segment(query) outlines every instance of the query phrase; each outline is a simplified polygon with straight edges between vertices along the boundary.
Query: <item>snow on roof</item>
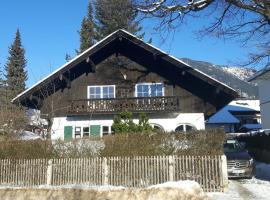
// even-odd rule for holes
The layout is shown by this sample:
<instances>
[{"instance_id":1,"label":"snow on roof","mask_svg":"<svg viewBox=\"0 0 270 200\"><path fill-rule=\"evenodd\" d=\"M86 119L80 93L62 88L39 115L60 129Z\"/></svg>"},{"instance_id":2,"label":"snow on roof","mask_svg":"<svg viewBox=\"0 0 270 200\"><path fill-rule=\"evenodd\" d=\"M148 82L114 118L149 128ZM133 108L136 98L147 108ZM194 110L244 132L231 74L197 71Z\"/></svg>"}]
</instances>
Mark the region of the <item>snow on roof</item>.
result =
<instances>
[{"instance_id":1,"label":"snow on roof","mask_svg":"<svg viewBox=\"0 0 270 200\"><path fill-rule=\"evenodd\" d=\"M262 125L260 124L245 124L241 126L240 129L242 128L251 129L261 129L262 127Z\"/></svg>"},{"instance_id":2,"label":"snow on roof","mask_svg":"<svg viewBox=\"0 0 270 200\"><path fill-rule=\"evenodd\" d=\"M104 38L74 58L57 69L53 72L42 79L35 84L18 95L14 98L13 98L11 102L13 102L20 97L28 92L32 89L40 84L44 81L48 79L53 75L60 71L72 63L79 58L83 56L100 44L104 41L112 36L118 32L123 32L128 35L144 43L144 44L149 46L168 56L177 61L189 67L208 78L230 89L236 92L236 90L212 77L195 68L194 68L185 62L173 56L168 54L160 49L150 44L145 42L141 39L125 30L121 29L119 29Z\"/></svg>"},{"instance_id":3,"label":"snow on roof","mask_svg":"<svg viewBox=\"0 0 270 200\"><path fill-rule=\"evenodd\" d=\"M230 111L260 111L260 104L259 100L234 100L215 114L208 119L207 123L239 123L239 120L235 117L232 115Z\"/></svg>"}]
</instances>

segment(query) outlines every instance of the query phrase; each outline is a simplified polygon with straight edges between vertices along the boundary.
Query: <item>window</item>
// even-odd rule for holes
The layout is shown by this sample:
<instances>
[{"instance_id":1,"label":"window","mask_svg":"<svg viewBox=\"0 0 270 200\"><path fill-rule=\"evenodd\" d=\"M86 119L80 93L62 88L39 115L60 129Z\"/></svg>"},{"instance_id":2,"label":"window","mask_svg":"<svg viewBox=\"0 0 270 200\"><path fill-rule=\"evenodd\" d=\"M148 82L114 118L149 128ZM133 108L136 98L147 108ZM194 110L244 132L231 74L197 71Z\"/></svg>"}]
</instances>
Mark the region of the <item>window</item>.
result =
<instances>
[{"instance_id":1,"label":"window","mask_svg":"<svg viewBox=\"0 0 270 200\"><path fill-rule=\"evenodd\" d=\"M83 127L83 137L89 137L90 132L90 128L88 127Z\"/></svg>"},{"instance_id":2,"label":"window","mask_svg":"<svg viewBox=\"0 0 270 200\"><path fill-rule=\"evenodd\" d=\"M96 99L111 98L115 98L115 85L107 85L103 86L88 86L88 98L92 99Z\"/></svg>"},{"instance_id":3,"label":"window","mask_svg":"<svg viewBox=\"0 0 270 200\"><path fill-rule=\"evenodd\" d=\"M80 138L81 138L81 127L75 127L75 139Z\"/></svg>"},{"instance_id":4,"label":"window","mask_svg":"<svg viewBox=\"0 0 270 200\"><path fill-rule=\"evenodd\" d=\"M164 96L164 87L163 83L138 83L140 84L136 84L136 96L139 97L149 97Z\"/></svg>"},{"instance_id":5,"label":"window","mask_svg":"<svg viewBox=\"0 0 270 200\"><path fill-rule=\"evenodd\" d=\"M178 126L175 130L175 132L188 132L193 130L197 130L196 129L193 125L189 124L182 124Z\"/></svg>"},{"instance_id":6,"label":"window","mask_svg":"<svg viewBox=\"0 0 270 200\"><path fill-rule=\"evenodd\" d=\"M109 133L109 126L103 126L102 128L102 132L103 136L110 134Z\"/></svg>"}]
</instances>

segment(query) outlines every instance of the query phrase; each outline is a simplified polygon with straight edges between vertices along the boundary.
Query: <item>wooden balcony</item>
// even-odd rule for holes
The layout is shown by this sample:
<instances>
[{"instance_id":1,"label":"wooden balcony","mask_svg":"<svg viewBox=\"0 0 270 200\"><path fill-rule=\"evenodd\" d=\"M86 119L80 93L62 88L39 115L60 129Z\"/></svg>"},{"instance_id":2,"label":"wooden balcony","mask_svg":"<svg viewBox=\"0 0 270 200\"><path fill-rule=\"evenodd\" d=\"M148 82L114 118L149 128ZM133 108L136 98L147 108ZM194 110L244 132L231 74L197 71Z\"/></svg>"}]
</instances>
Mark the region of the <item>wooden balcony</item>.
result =
<instances>
[{"instance_id":1,"label":"wooden balcony","mask_svg":"<svg viewBox=\"0 0 270 200\"><path fill-rule=\"evenodd\" d=\"M164 112L171 112L180 110L179 101L179 97L175 96L168 96L164 97L144 97L124 98L102 99L90 99L74 100L70 101L70 105L68 108L68 115L79 115L96 114L100 114L104 113L108 114L110 113L112 114L127 110L134 113L138 113L143 112L147 113Z\"/></svg>"}]
</instances>

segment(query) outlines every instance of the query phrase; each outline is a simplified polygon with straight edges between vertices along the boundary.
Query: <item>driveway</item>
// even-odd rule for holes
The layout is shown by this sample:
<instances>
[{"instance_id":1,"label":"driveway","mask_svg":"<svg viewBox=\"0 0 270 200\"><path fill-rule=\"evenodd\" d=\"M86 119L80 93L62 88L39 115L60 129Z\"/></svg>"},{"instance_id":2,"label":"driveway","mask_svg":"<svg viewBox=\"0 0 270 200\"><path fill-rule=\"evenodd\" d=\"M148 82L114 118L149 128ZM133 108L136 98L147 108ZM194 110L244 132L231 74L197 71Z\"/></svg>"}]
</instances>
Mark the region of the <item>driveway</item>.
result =
<instances>
[{"instance_id":1,"label":"driveway","mask_svg":"<svg viewBox=\"0 0 270 200\"><path fill-rule=\"evenodd\" d=\"M208 195L214 200L269 200L270 198L270 164L261 163L257 163L256 166L256 177L252 179L246 179L230 180L229 183L228 191L224 193L209 193Z\"/></svg>"}]
</instances>

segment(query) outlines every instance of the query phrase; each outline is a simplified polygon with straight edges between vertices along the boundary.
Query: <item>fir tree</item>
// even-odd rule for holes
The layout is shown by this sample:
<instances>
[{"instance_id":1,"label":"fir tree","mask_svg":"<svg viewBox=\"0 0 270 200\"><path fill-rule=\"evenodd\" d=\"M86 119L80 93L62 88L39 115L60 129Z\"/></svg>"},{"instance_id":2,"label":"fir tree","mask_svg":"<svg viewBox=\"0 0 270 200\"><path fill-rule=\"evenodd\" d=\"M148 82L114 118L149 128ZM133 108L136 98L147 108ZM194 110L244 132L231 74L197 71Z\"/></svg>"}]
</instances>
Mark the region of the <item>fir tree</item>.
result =
<instances>
[{"instance_id":1,"label":"fir tree","mask_svg":"<svg viewBox=\"0 0 270 200\"><path fill-rule=\"evenodd\" d=\"M94 40L95 35L94 31L94 27L93 10L92 2L90 0L88 6L87 16L84 17L81 23L81 28L79 32L80 38L80 47L79 51L76 52L79 53L80 53L87 49L93 45L95 41Z\"/></svg>"},{"instance_id":2,"label":"fir tree","mask_svg":"<svg viewBox=\"0 0 270 200\"><path fill-rule=\"evenodd\" d=\"M22 46L20 33L19 28L16 33L16 36L14 41L9 50L9 55L7 63L5 66L7 87L11 98L15 97L17 94L25 90L25 82L27 79L26 64L27 62L25 58L25 51L23 47Z\"/></svg>"},{"instance_id":3,"label":"fir tree","mask_svg":"<svg viewBox=\"0 0 270 200\"><path fill-rule=\"evenodd\" d=\"M138 35L142 28L140 27L138 22L136 21L137 13L137 12L133 5L132 0L96 0L95 6L96 8L96 17L97 23L96 21L97 31L97 40L99 40L105 37L111 33L119 29L124 29L128 31L133 34L137 35L140 37L144 36L142 35Z\"/></svg>"}]
</instances>

